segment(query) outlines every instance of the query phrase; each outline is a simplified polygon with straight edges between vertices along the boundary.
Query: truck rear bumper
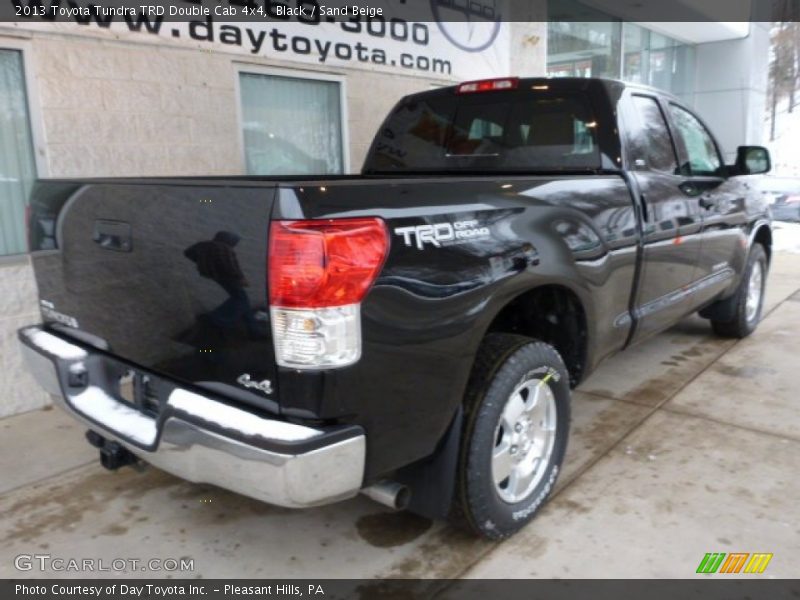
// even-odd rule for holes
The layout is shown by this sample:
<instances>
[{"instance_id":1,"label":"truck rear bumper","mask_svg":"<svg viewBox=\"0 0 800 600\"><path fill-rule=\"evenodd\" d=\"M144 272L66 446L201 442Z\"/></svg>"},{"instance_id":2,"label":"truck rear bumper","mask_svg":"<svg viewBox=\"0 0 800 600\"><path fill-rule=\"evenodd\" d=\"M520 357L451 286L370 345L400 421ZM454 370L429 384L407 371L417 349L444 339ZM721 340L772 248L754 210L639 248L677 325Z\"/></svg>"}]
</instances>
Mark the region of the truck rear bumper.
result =
<instances>
[{"instance_id":1,"label":"truck rear bumper","mask_svg":"<svg viewBox=\"0 0 800 600\"><path fill-rule=\"evenodd\" d=\"M117 379L108 375L119 371L119 361L102 353L87 349L38 327L20 329L18 334L28 368L47 392L55 396L60 407L108 440L116 441L143 460L163 470L193 482L213 484L275 505L297 508L326 504L357 495L362 486L366 449L364 431L359 427L313 428L266 417L231 405L204 392L197 392L149 374L159 385L159 411L147 413L122 399L116 387Z\"/></svg>"}]
</instances>

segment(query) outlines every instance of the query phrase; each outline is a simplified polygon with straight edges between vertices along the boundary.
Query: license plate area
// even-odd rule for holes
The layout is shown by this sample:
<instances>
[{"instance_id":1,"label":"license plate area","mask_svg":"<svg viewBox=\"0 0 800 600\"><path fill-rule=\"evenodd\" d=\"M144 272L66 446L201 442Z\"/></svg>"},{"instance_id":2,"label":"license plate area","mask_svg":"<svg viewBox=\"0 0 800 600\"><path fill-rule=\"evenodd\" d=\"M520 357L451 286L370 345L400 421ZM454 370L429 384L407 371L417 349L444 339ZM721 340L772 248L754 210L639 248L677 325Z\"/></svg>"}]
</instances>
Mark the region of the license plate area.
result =
<instances>
[{"instance_id":1,"label":"license plate area","mask_svg":"<svg viewBox=\"0 0 800 600\"><path fill-rule=\"evenodd\" d=\"M149 374L123 366L114 376L115 384L115 396L118 400L151 417L158 417L161 411L161 404L159 391L160 387L157 378Z\"/></svg>"}]
</instances>

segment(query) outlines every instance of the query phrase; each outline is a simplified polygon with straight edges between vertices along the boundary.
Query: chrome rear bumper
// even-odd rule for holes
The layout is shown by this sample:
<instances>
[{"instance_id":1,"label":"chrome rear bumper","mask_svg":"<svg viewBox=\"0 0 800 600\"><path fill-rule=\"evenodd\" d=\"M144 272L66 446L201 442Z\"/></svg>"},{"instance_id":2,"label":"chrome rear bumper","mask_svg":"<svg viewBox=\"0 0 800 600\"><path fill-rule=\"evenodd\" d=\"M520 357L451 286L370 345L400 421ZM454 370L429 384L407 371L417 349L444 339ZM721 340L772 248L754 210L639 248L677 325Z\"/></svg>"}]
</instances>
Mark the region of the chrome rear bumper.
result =
<instances>
[{"instance_id":1,"label":"chrome rear bumper","mask_svg":"<svg viewBox=\"0 0 800 600\"><path fill-rule=\"evenodd\" d=\"M163 470L193 482L213 484L274 505L297 508L326 504L354 496L362 487L366 448L364 430L354 426L320 429L264 417L203 394L173 384L157 417L146 414L114 396L102 376L94 377L108 358L37 327L21 329L18 335L29 370L65 411L107 439L116 441L145 461Z\"/></svg>"}]
</instances>

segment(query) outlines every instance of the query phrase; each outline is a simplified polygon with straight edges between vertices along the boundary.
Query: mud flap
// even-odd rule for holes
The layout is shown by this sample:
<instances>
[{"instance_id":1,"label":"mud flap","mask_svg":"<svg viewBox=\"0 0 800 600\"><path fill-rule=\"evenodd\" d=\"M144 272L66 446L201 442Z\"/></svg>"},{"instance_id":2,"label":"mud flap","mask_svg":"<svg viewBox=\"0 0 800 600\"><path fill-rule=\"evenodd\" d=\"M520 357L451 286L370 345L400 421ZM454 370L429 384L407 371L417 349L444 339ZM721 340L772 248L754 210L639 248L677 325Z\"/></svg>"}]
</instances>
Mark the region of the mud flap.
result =
<instances>
[{"instance_id":1,"label":"mud flap","mask_svg":"<svg viewBox=\"0 0 800 600\"><path fill-rule=\"evenodd\" d=\"M430 519L445 519L448 515L452 504L462 428L463 408L459 406L453 419L434 454L422 460L402 468L397 473L395 480L408 486L412 490L408 511Z\"/></svg>"}]
</instances>

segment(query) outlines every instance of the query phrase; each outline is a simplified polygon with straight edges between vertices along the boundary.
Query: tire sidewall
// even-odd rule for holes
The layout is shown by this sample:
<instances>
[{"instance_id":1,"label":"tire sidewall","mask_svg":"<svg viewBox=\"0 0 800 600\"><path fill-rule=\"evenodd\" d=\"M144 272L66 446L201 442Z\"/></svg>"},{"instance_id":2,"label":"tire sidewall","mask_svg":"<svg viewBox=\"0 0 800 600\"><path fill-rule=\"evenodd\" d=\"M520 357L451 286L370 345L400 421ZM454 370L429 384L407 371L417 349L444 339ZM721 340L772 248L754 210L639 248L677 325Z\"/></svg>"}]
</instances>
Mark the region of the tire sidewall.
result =
<instances>
[{"instance_id":1,"label":"tire sidewall","mask_svg":"<svg viewBox=\"0 0 800 600\"><path fill-rule=\"evenodd\" d=\"M760 244L755 244L752 248L748 258L747 269L745 276L742 281L740 292L738 311L738 317L744 329L749 333L755 330L761 319L764 303L764 295L766 287L767 271L767 265L766 254ZM747 320L747 298L750 280L756 263L760 263L762 274L761 289L758 309L752 319Z\"/></svg>"},{"instance_id":2,"label":"tire sidewall","mask_svg":"<svg viewBox=\"0 0 800 600\"><path fill-rule=\"evenodd\" d=\"M551 347L545 344L533 342L522 347L509 356L490 381L474 421L469 441L466 466L466 490L472 526L488 537L497 538L504 537L519 529L533 517L550 493L559 473L567 447L570 416L569 411L570 388L568 374L558 353ZM546 383L553 395L556 413L556 428L554 445L546 471L538 484L524 500L513 504L505 501L498 494L494 484L492 472L492 455L495 444L495 431L501 415L512 393L520 384L531 379L543 380L549 375Z\"/></svg>"}]
</instances>

